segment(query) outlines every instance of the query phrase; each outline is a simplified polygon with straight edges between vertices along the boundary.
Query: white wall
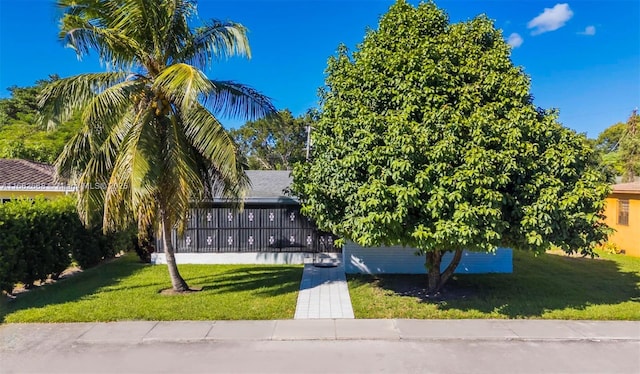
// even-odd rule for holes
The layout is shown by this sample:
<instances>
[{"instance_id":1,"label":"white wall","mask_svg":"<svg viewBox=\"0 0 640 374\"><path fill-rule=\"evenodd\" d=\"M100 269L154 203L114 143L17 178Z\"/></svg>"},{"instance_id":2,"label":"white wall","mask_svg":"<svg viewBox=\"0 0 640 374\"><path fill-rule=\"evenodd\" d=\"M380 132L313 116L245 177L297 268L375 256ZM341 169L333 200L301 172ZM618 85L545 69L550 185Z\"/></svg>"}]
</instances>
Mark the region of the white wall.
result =
<instances>
[{"instance_id":1,"label":"white wall","mask_svg":"<svg viewBox=\"0 0 640 374\"><path fill-rule=\"evenodd\" d=\"M294 252L267 253L263 252L249 252L245 253L179 253L175 254L177 264L296 264L311 263L319 258L314 258L314 254L310 253ZM152 264L166 264L166 258L164 253L152 253L151 260ZM322 254L323 257L331 256L332 254ZM333 254L335 258L340 254Z\"/></svg>"},{"instance_id":2,"label":"white wall","mask_svg":"<svg viewBox=\"0 0 640 374\"><path fill-rule=\"evenodd\" d=\"M378 274L382 273L397 274L426 274L425 262L427 258L423 255L417 256L415 249L399 246L366 248L348 241L343 248L343 261L346 273ZM513 273L512 250L507 248L500 248L494 253L488 253L464 251L461 261L457 268L456 273ZM453 253L449 252L445 254L441 265L443 270L450 263Z\"/></svg>"}]
</instances>

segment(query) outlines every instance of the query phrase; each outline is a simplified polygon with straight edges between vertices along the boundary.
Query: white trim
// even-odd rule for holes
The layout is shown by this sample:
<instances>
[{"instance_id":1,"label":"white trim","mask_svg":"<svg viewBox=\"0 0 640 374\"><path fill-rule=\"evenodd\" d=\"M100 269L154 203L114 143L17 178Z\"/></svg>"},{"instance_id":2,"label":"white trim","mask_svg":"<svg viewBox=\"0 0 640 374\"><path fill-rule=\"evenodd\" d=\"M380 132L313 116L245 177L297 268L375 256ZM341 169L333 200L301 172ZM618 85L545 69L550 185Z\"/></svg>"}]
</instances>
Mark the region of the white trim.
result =
<instances>
[{"instance_id":1,"label":"white trim","mask_svg":"<svg viewBox=\"0 0 640 374\"><path fill-rule=\"evenodd\" d=\"M268 264L272 265L279 264L296 264L313 263L315 254L303 252L244 252L242 253L179 253L175 254L177 264ZM166 258L164 253L151 253L151 264L166 264ZM318 254L317 256L337 258L342 255L337 253L333 254Z\"/></svg>"},{"instance_id":2,"label":"white trim","mask_svg":"<svg viewBox=\"0 0 640 374\"><path fill-rule=\"evenodd\" d=\"M65 185L55 186L57 185L35 184L24 184L14 183L12 184L0 184L0 191L23 192L74 192L78 189L75 187Z\"/></svg>"}]
</instances>

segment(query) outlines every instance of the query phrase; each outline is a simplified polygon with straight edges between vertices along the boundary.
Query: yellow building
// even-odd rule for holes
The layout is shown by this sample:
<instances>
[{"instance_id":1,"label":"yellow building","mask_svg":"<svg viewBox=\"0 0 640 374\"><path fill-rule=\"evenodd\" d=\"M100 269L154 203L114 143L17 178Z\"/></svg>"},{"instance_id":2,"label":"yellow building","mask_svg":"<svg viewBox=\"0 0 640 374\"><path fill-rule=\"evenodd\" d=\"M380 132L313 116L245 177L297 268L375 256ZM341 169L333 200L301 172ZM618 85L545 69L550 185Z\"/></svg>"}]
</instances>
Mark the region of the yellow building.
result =
<instances>
[{"instance_id":1,"label":"yellow building","mask_svg":"<svg viewBox=\"0 0 640 374\"><path fill-rule=\"evenodd\" d=\"M612 185L612 192L606 200L605 221L607 225L616 230L609 238L609 242L614 244L628 255L640 257L640 182L626 183Z\"/></svg>"},{"instance_id":2,"label":"yellow building","mask_svg":"<svg viewBox=\"0 0 640 374\"><path fill-rule=\"evenodd\" d=\"M76 191L74 187L63 184L58 184L54 183L54 169L52 165L19 159L0 159L0 202L4 202L16 198L33 198L38 196L42 196L46 198L53 198L65 195Z\"/></svg>"}]
</instances>

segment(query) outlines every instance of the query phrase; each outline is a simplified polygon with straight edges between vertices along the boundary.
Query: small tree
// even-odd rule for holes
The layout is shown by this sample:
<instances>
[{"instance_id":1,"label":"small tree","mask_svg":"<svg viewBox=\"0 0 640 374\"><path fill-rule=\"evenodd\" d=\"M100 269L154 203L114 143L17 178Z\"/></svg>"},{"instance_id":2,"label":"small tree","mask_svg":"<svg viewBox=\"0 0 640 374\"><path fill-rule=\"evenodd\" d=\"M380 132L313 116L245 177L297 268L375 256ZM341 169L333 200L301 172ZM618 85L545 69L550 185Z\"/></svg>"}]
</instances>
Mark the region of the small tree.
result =
<instances>
[{"instance_id":1,"label":"small tree","mask_svg":"<svg viewBox=\"0 0 640 374\"><path fill-rule=\"evenodd\" d=\"M304 213L313 218L321 229L328 230L364 246L401 245L414 247L426 257L429 293L437 293L453 273L461 258L462 250L494 251L499 245L542 252L554 244L569 253L593 254L594 245L606 238L607 227L602 223L604 202L608 189L604 177L598 171L593 149L584 138L558 124L556 112L537 109L531 101L529 78L510 61L510 48L492 22L483 16L457 24L449 24L447 16L432 3L422 3L415 8L400 0L382 17L377 30L369 30L356 51L350 55L343 45L328 62L326 85L321 95L322 113L312 137L314 147L311 161L295 167L293 190L301 199ZM448 251L454 251L453 260L445 270L441 269L442 256Z\"/></svg>"},{"instance_id":2,"label":"small tree","mask_svg":"<svg viewBox=\"0 0 640 374\"><path fill-rule=\"evenodd\" d=\"M640 122L639 124L640 115L638 115L637 110L634 110L628 120L623 134L620 140L619 152L622 165L622 180L626 182L633 182L636 176L640 175Z\"/></svg>"}]
</instances>

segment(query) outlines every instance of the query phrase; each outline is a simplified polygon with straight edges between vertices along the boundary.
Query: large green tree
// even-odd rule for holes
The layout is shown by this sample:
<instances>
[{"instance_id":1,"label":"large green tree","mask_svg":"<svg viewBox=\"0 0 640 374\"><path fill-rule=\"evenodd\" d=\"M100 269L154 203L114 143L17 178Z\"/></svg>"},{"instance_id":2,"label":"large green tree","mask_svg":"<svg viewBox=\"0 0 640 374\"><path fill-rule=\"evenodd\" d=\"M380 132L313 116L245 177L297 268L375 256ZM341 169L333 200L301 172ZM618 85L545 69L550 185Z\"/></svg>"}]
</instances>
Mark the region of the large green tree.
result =
<instances>
[{"instance_id":1,"label":"large green tree","mask_svg":"<svg viewBox=\"0 0 640 374\"><path fill-rule=\"evenodd\" d=\"M620 140L619 152L622 163L622 180L625 182L633 182L637 176L640 176L640 115L638 115L637 110L634 110L626 123L625 130Z\"/></svg>"},{"instance_id":2,"label":"large green tree","mask_svg":"<svg viewBox=\"0 0 640 374\"><path fill-rule=\"evenodd\" d=\"M607 128L593 141L601 159L601 168L614 176L621 176L624 181L633 181L635 177L640 176L640 131L637 130L640 123L640 116L635 109L630 116L626 123L623 122L617 123Z\"/></svg>"},{"instance_id":3,"label":"large green tree","mask_svg":"<svg viewBox=\"0 0 640 374\"><path fill-rule=\"evenodd\" d=\"M58 75L53 75L46 79L37 81L35 85L26 87L13 86L8 88L12 97L0 99L0 158L18 158L49 163L53 163L61 152L67 142L80 127L80 123L78 115L63 123L51 132L38 123L37 119L38 109L38 97L44 86L58 79Z\"/></svg>"},{"instance_id":4,"label":"large green tree","mask_svg":"<svg viewBox=\"0 0 640 374\"><path fill-rule=\"evenodd\" d=\"M331 231L364 246L401 245L413 247L426 256L428 292L437 293L458 266L463 250L492 251L501 246L540 251L557 246L569 253L592 254L593 246L606 238L607 228L602 222L604 201L608 188L603 175L598 172L593 150L586 138L560 125L555 112L538 109L533 105L529 79L510 59L510 48L492 22L483 15L462 23L450 24L447 15L430 2L414 7L400 0L380 19L378 30L369 30L355 52L351 53L342 45L328 62L326 85L321 95L322 113L312 137L314 148L311 161L295 167L293 191L301 198L304 213L313 218L322 229ZM452 263L445 268L441 262L446 251L454 252Z\"/></svg>"},{"instance_id":5,"label":"large green tree","mask_svg":"<svg viewBox=\"0 0 640 374\"><path fill-rule=\"evenodd\" d=\"M79 187L78 209L83 221L90 221L93 212L104 210L103 227L107 230L125 227L133 220L138 224L140 234L145 235L149 226L159 224L173 289L179 293L189 288L177 269L171 237L171 229L177 226L179 234L184 231L189 208L192 203L217 191L223 196L236 199L242 196L249 183L236 145L216 116L236 116L252 119L276 112L270 100L250 87L235 82L208 79L202 71L222 58L237 55L249 57L250 51L245 27L237 23L212 20L195 29L191 27L198 20L195 0L59 0L62 11L60 38L82 56L94 49L110 71L61 79L46 86L40 100L44 122L54 124L81 110L83 127L67 145L56 163L59 174L77 178Z\"/></svg>"},{"instance_id":6,"label":"large green tree","mask_svg":"<svg viewBox=\"0 0 640 374\"><path fill-rule=\"evenodd\" d=\"M306 156L307 126L313 126L317 114L313 109L301 116L295 118L289 110L280 110L277 116L272 116L254 121L250 121L236 130L232 130L231 134L239 145L243 153L247 158L250 169L276 170L290 170L295 162L303 161Z\"/></svg>"}]
</instances>

